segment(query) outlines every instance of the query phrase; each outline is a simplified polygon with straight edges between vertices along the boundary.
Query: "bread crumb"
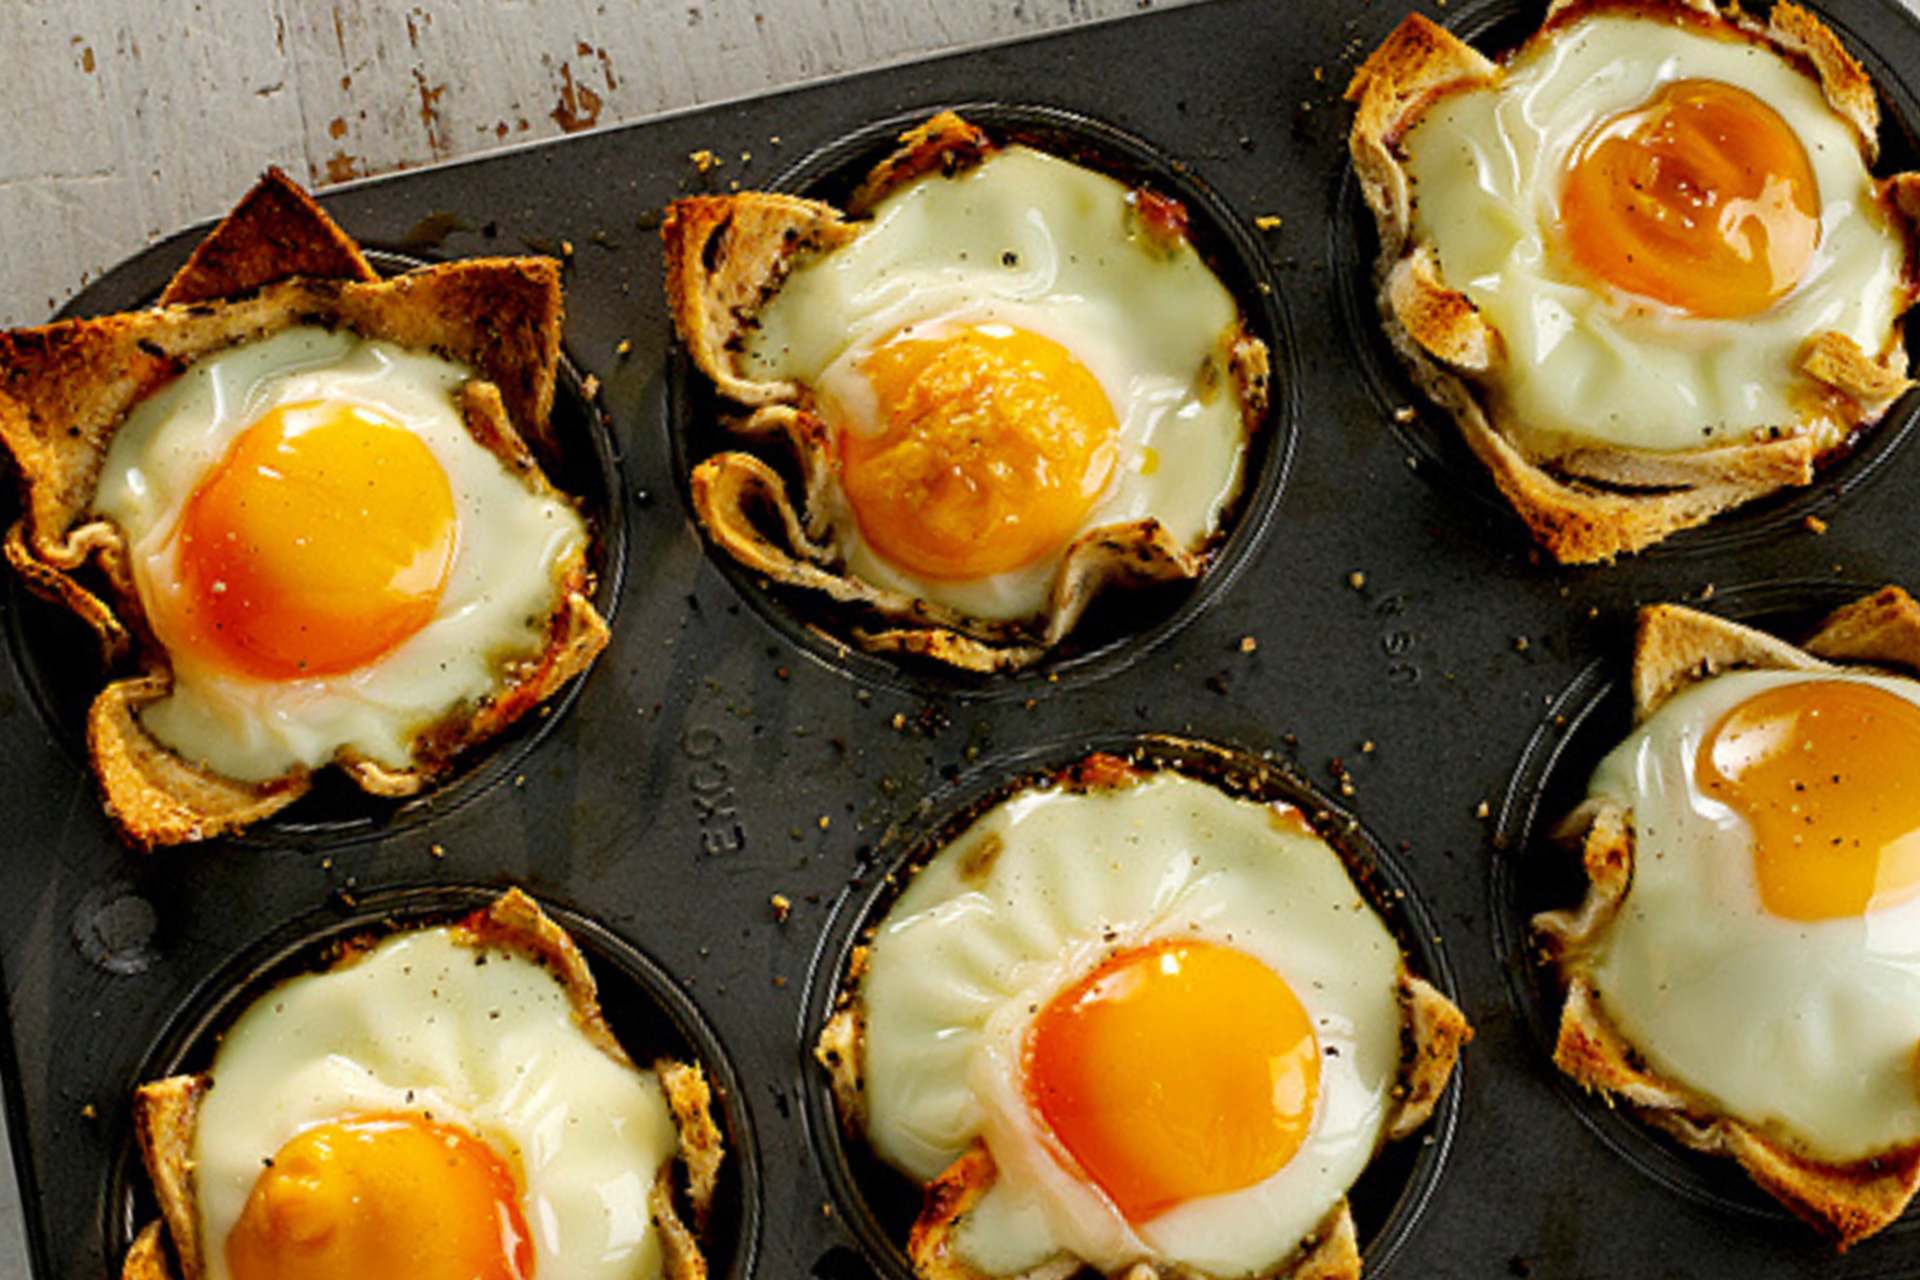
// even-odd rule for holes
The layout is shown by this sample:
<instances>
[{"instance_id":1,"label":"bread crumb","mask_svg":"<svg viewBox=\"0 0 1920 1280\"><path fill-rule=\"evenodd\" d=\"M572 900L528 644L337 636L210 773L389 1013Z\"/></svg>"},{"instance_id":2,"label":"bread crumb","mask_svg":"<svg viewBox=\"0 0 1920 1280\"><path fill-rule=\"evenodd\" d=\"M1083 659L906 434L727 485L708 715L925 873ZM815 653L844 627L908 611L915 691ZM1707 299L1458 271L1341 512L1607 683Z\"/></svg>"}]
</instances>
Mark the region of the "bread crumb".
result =
<instances>
[{"instance_id":1,"label":"bread crumb","mask_svg":"<svg viewBox=\"0 0 1920 1280\"><path fill-rule=\"evenodd\" d=\"M1239 643L1239 649L1244 654L1251 654L1257 650L1258 644L1256 637L1248 635L1243 637Z\"/></svg>"},{"instance_id":2,"label":"bread crumb","mask_svg":"<svg viewBox=\"0 0 1920 1280\"><path fill-rule=\"evenodd\" d=\"M445 858L446 852L444 845L436 843L431 845L429 851L431 856L437 859Z\"/></svg>"},{"instance_id":3,"label":"bread crumb","mask_svg":"<svg viewBox=\"0 0 1920 1280\"><path fill-rule=\"evenodd\" d=\"M1516 652L1523 653L1529 651L1530 643L1527 637L1523 635L1515 638L1513 645Z\"/></svg>"},{"instance_id":4,"label":"bread crumb","mask_svg":"<svg viewBox=\"0 0 1920 1280\"><path fill-rule=\"evenodd\" d=\"M688 158L702 174L708 173L723 162L713 151L703 148L690 153Z\"/></svg>"},{"instance_id":5,"label":"bread crumb","mask_svg":"<svg viewBox=\"0 0 1920 1280\"><path fill-rule=\"evenodd\" d=\"M770 905L776 922L785 922L791 914L792 906L791 900L783 894L775 893L770 897Z\"/></svg>"},{"instance_id":6,"label":"bread crumb","mask_svg":"<svg viewBox=\"0 0 1920 1280\"><path fill-rule=\"evenodd\" d=\"M1255 226L1262 231L1276 231L1282 226L1282 218L1277 215L1261 215L1255 217Z\"/></svg>"},{"instance_id":7,"label":"bread crumb","mask_svg":"<svg viewBox=\"0 0 1920 1280\"><path fill-rule=\"evenodd\" d=\"M830 825L830 816L822 814L818 820L818 827L822 830L827 830Z\"/></svg>"},{"instance_id":8,"label":"bread crumb","mask_svg":"<svg viewBox=\"0 0 1920 1280\"><path fill-rule=\"evenodd\" d=\"M1414 422L1417 412L1412 405L1402 405L1393 411L1392 416L1395 422L1404 425Z\"/></svg>"},{"instance_id":9,"label":"bread crumb","mask_svg":"<svg viewBox=\"0 0 1920 1280\"><path fill-rule=\"evenodd\" d=\"M1808 515L1803 522L1807 529L1817 535L1822 535L1828 531L1828 523L1815 515Z\"/></svg>"},{"instance_id":10,"label":"bread crumb","mask_svg":"<svg viewBox=\"0 0 1920 1280\"><path fill-rule=\"evenodd\" d=\"M1366 584L1366 577L1364 573L1358 570L1349 573L1347 581L1350 587L1355 590L1362 590Z\"/></svg>"},{"instance_id":11,"label":"bread crumb","mask_svg":"<svg viewBox=\"0 0 1920 1280\"><path fill-rule=\"evenodd\" d=\"M615 353L617 357L623 358L630 354L632 347L630 340L622 338L617 344L615 348Z\"/></svg>"},{"instance_id":12,"label":"bread crumb","mask_svg":"<svg viewBox=\"0 0 1920 1280\"><path fill-rule=\"evenodd\" d=\"M1484 800L1478 803L1475 812L1475 817L1482 819L1487 819L1490 815L1490 806Z\"/></svg>"}]
</instances>

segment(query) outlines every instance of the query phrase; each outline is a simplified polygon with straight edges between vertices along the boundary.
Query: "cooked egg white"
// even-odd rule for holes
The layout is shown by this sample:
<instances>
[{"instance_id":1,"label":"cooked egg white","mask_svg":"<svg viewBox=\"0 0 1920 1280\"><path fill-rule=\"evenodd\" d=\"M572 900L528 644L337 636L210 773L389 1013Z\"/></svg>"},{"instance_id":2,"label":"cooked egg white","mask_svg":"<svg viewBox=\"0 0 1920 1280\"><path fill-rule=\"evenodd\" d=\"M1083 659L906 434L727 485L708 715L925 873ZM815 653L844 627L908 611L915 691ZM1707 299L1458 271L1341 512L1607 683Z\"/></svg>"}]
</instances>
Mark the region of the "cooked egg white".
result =
<instances>
[{"instance_id":1,"label":"cooked egg white","mask_svg":"<svg viewBox=\"0 0 1920 1280\"><path fill-rule=\"evenodd\" d=\"M1146 234L1123 183L1060 159L1015 145L952 177L926 177L885 198L857 241L798 266L763 310L744 352L744 368L760 380L794 380L808 387L839 437L838 484L828 500L833 542L855 577L991 620L1041 614L1066 545L1090 528L1147 517L1160 519L1181 546L1197 550L1216 530L1241 481L1247 427L1225 363L1241 320L1233 298L1188 242ZM874 440L894 417L927 419L914 395L952 405L944 429L927 430L866 487L914 493L894 503L860 501L860 461L851 461L847 438ZM874 353L907 339L949 346L956 335L984 326L1000 345L968 368L939 374L878 370ZM1022 475L1062 476L1059 488L1021 492ZM1064 436L1074 440L1035 463L1027 451Z\"/></svg>"},{"instance_id":2,"label":"cooked egg white","mask_svg":"<svg viewBox=\"0 0 1920 1280\"><path fill-rule=\"evenodd\" d=\"M1013 1274L1065 1251L1113 1274L1132 1260L1159 1259L1223 1276L1263 1273L1286 1259L1344 1195L1376 1149L1400 1060L1403 1013L1395 995L1403 957L1385 926L1359 896L1340 859L1292 810L1234 799L1206 784L1166 771L1121 788L1080 792L1050 785L1000 802L915 874L875 934L859 995L866 1022L863 1079L872 1148L885 1160L925 1183L982 1139L1000 1172L992 1188L961 1222L955 1244L964 1260L990 1275Z\"/></svg>"},{"instance_id":3,"label":"cooked egg white","mask_svg":"<svg viewBox=\"0 0 1920 1280\"><path fill-rule=\"evenodd\" d=\"M99 485L95 509L125 532L142 607L173 669L174 689L140 714L149 732L182 755L231 778L255 783L326 763L344 749L398 770L410 767L415 734L500 688L505 664L538 656L565 577L586 553L587 533L580 515L552 492L537 490L471 438L453 397L472 372L436 357L344 332L298 327L200 361L136 408L111 444ZM289 440L329 430L340 443L308 453L288 479ZM283 427L279 439L261 442L269 418Z\"/></svg>"},{"instance_id":4,"label":"cooked egg white","mask_svg":"<svg viewBox=\"0 0 1920 1280\"><path fill-rule=\"evenodd\" d=\"M1600 764L1590 790L1632 811L1634 848L1632 884L1617 918L1576 963L1595 987L1607 1018L1660 1074L1712 1100L1732 1116L1790 1137L1795 1146L1832 1162L1850 1161L1920 1138L1920 1090L1914 1071L1920 1036L1920 704L1920 685L1906 678L1745 671L1702 681L1674 697Z\"/></svg>"},{"instance_id":5,"label":"cooked egg white","mask_svg":"<svg viewBox=\"0 0 1920 1280\"><path fill-rule=\"evenodd\" d=\"M1654 13L1607 12L1555 27L1522 48L1492 87L1445 95L1406 136L1401 145L1415 183L1414 238L1435 245L1444 281L1463 292L1499 334L1505 350L1494 412L1538 456L1553 456L1589 441L1668 452L1744 440L1756 432L1808 423L1834 445L1847 429L1818 404L1818 386L1799 371L1802 345L1816 333L1838 331L1875 357L1895 345L1907 246L1888 218L1851 125L1829 108L1813 74L1756 41L1705 34ZM1589 250L1610 263L1601 277L1569 242L1584 233L1598 245L1621 231L1602 217L1584 231L1585 211L1568 208L1569 166L1602 135L1627 131L1632 114L1689 81L1731 87L1749 97L1672 145L1683 161L1655 183L1643 168L1615 178L1615 199L1644 210L1659 199L1657 238L1694 215L1716 226L1757 209L1772 222L1773 251L1791 258L1785 241L1808 230L1784 205L1801 198L1815 217L1810 252L1788 265L1793 287L1756 311L1726 297L1726 263L1689 257L1705 239ZM1768 176L1765 190L1749 196L1716 183L1739 183L1709 153L1731 138L1775 137L1768 112L1800 146L1813 183L1790 197L1783 171L1798 163L1759 142L1738 163Z\"/></svg>"},{"instance_id":6,"label":"cooked egg white","mask_svg":"<svg viewBox=\"0 0 1920 1280\"><path fill-rule=\"evenodd\" d=\"M646 1199L657 1173L675 1152L675 1128L658 1081L613 1058L585 1039L562 987L549 971L514 952L477 950L442 928L399 933L344 967L291 979L254 1003L222 1038L195 1131L192 1155L201 1228L211 1280L263 1280L271 1259L327 1247L363 1273L431 1277L438 1267L484 1276L503 1276L500 1254L524 1231L537 1280L644 1280L661 1274L661 1248ZM385 1146L338 1137L317 1153L310 1144L331 1125L374 1119L391 1130ZM474 1190L503 1180L509 1201L496 1204ZM248 1248L270 1261L248 1263ZM404 1144L424 1134L419 1150Z\"/></svg>"}]
</instances>

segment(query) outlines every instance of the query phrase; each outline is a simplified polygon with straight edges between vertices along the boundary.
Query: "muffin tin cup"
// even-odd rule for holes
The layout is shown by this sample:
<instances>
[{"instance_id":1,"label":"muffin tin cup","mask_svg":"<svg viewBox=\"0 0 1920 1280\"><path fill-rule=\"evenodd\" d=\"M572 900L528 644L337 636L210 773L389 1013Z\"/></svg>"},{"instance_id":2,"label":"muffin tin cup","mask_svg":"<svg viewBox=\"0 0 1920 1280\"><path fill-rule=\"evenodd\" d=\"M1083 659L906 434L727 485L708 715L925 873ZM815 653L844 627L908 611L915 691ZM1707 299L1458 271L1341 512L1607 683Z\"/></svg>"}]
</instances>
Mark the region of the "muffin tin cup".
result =
<instances>
[{"instance_id":1,"label":"muffin tin cup","mask_svg":"<svg viewBox=\"0 0 1920 1280\"><path fill-rule=\"evenodd\" d=\"M901 135L945 109L984 130L999 145L1026 145L1059 156L1128 185L1178 199L1187 211L1193 245L1236 299L1247 331L1267 345L1271 369L1268 412L1247 443L1242 481L1201 579L1139 591L1122 588L1105 593L1056 650L1020 672L982 676L925 660L866 652L851 638L850 625L860 614L815 592L773 584L714 547L711 556L742 596L786 642L858 680L937 696L1030 697L1036 686L1096 680L1136 661L1178 632L1231 584L1258 548L1283 489L1294 444L1299 380L1285 304L1254 233L1191 165L1151 142L1087 114L1040 104L978 101L932 104L873 122L813 149L767 184L767 189L843 206L874 166L898 148ZM699 461L740 444L722 424L745 411L722 398L681 353L676 355L671 388L674 475L689 509L688 480ZM796 500L803 492L791 468L784 469Z\"/></svg>"},{"instance_id":2,"label":"muffin tin cup","mask_svg":"<svg viewBox=\"0 0 1920 1280\"><path fill-rule=\"evenodd\" d=\"M1578 844L1561 839L1556 828L1587 796L1588 781L1603 758L1633 731L1630 680L1633 628L1622 626L1613 645L1614 653L1588 664L1554 700L1521 757L1497 817L1489 910L1497 957L1540 1070L1554 1080L1560 1097L1578 1118L1626 1164L1671 1192L1722 1212L1789 1224L1792 1214L1752 1184L1732 1159L1692 1151L1637 1117L1629 1107L1581 1087L1552 1063L1565 990L1552 964L1544 961L1530 921L1543 911L1577 908L1589 889ZM1804 639L1831 611L1874 592L1878 584L1838 581L1774 580L1718 588L1708 599L1676 602L1750 626L1792 643ZM1885 1229L1885 1237L1906 1236L1920 1228L1910 1216Z\"/></svg>"},{"instance_id":3,"label":"muffin tin cup","mask_svg":"<svg viewBox=\"0 0 1920 1280\"><path fill-rule=\"evenodd\" d=\"M544 901L541 909L573 938L597 983L602 1014L641 1074L661 1057L702 1066L713 1094L713 1117L724 1138L726 1151L705 1243L710 1275L737 1280L753 1275L760 1231L761 1195L758 1149L731 1061L699 1008L656 961L590 916ZM490 905L503 891L483 887L424 886L386 890L343 907L309 915L275 928L211 976L173 1016L142 1062L139 1082L207 1070L225 1030L254 1003L291 978L321 970L346 946L407 931L454 923ZM141 1228L159 1215L132 1132L126 1132L115 1145L120 1154L110 1167L102 1195L103 1234L108 1257L122 1257Z\"/></svg>"},{"instance_id":4,"label":"muffin tin cup","mask_svg":"<svg viewBox=\"0 0 1920 1280\"><path fill-rule=\"evenodd\" d=\"M312 792L283 811L228 838L235 844L325 850L372 839L425 821L471 800L515 774L551 726L577 699L582 681L574 680L532 714L459 755L448 774L415 798L396 799L371 796L333 768L316 769ZM535 449L547 479L574 502L587 521L591 541L587 558L594 607L612 627L624 587L627 553L626 485L611 428L587 378L563 351L559 365L550 424L559 455ZM35 596L18 574L5 573L5 631L12 658L47 731L82 770L90 768L86 738L87 708L106 682L138 673L129 662L109 671L102 663L96 634L64 606ZM378 272L387 277L430 264L415 255L372 249L365 256ZM152 305L160 293L157 285L129 305ZM85 315L78 298L62 318ZM14 508L0 502L0 517L12 523Z\"/></svg>"},{"instance_id":5,"label":"muffin tin cup","mask_svg":"<svg viewBox=\"0 0 1920 1280\"><path fill-rule=\"evenodd\" d=\"M1333 266L1336 311L1381 421L1389 423L1405 450L1408 465L1455 501L1464 500L1491 513L1523 539L1525 527L1450 417L1420 391L1383 330L1374 275L1379 246L1374 219L1351 168L1343 175L1329 220L1327 254ZM1864 428L1822 462L1811 485L1786 489L1723 513L1705 525L1683 529L1640 553L1644 559L1699 562L1752 555L1780 538L1805 529L1809 520L1834 519L1851 495L1876 480L1908 445L1920 416L1920 388L1899 398L1875 424ZM1822 13L1820 18L1838 31L1873 79L1883 104L1880 155L1872 170L1875 176L1920 170L1920 153L1912 126L1920 117L1913 95L1864 34L1851 31L1841 14ZM1542 14L1525 0L1489 0L1443 15L1446 29L1491 56L1516 48L1539 28Z\"/></svg>"},{"instance_id":6,"label":"muffin tin cup","mask_svg":"<svg viewBox=\"0 0 1920 1280\"><path fill-rule=\"evenodd\" d=\"M1403 867L1356 820L1281 761L1235 748L1162 734L1132 734L1045 744L978 764L970 773L922 801L912 818L885 833L874 856L835 904L811 969L799 1033L804 1050L815 1044L838 1005L855 950L870 938L917 869L994 807L1018 793L1056 781L1062 771L1094 754L1109 754L1155 771L1171 770L1206 782L1235 797L1296 807L1338 853L1362 895L1387 924L1413 972L1453 999L1459 998L1433 917ZM803 1063L803 1111L810 1141L839 1216L848 1222L870 1261L890 1280L912 1280L904 1243L920 1209L921 1187L882 1163L841 1118L823 1067L810 1060ZM1451 1149L1461 1093L1457 1071L1427 1126L1408 1140L1384 1143L1349 1193L1369 1274L1385 1270L1415 1232Z\"/></svg>"}]
</instances>

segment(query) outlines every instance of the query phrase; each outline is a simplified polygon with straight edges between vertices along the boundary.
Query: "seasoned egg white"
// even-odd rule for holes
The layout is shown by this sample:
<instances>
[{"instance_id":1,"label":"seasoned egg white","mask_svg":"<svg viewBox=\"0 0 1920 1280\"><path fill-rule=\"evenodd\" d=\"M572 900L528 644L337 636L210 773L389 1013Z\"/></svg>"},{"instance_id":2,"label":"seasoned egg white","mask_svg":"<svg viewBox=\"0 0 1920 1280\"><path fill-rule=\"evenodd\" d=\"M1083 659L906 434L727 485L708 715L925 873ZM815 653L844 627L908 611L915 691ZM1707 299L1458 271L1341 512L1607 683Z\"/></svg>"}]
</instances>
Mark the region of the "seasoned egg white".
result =
<instances>
[{"instance_id":1,"label":"seasoned egg white","mask_svg":"<svg viewBox=\"0 0 1920 1280\"><path fill-rule=\"evenodd\" d=\"M348 333L303 326L201 360L137 407L116 435L105 462L95 504L128 538L134 582L174 673L172 693L140 714L156 739L227 777L254 783L324 764L345 749L399 771L410 767L415 734L502 687L504 664L538 656L561 583L586 552L587 532L579 514L555 494L537 491L470 436L453 397L473 372L434 356ZM427 445L451 487L457 522L452 566L430 622L383 656L351 672L279 680L236 669L168 630L182 592L181 522L189 498L247 428L271 408L307 401L367 406L402 424Z\"/></svg>"},{"instance_id":2,"label":"seasoned egg white","mask_svg":"<svg viewBox=\"0 0 1920 1280\"><path fill-rule=\"evenodd\" d=\"M977 323L1015 327L1059 343L1093 373L1119 421L1119 461L1079 530L1148 517L1158 518L1181 546L1196 550L1216 531L1241 482L1246 435L1244 408L1228 376L1225 359L1241 319L1234 299L1189 243L1145 235L1122 182L1055 157L1014 145L955 176L926 177L884 199L856 241L798 266L762 310L743 354L743 367L756 380L796 380L837 411L853 431L875 432L876 405L860 369L871 351L905 329L924 334ZM1065 545L1025 566L979 577L930 577L904 569L875 551L838 490L829 499L832 539L853 577L946 604L976 618L1013 619L1042 613Z\"/></svg>"},{"instance_id":3,"label":"seasoned egg white","mask_svg":"<svg viewBox=\"0 0 1920 1280\"><path fill-rule=\"evenodd\" d=\"M676 1150L676 1131L660 1086L653 1077L612 1059L582 1034L566 994L550 971L514 952L477 950L441 928L399 933L344 967L292 979L255 1002L224 1036L210 1069L212 1086L201 1107L191 1152L209 1280L229 1280L226 1244L262 1172L290 1139L318 1124L358 1116L395 1113L429 1117L480 1138L517 1172L537 1280L648 1280L661 1274L661 1249L646 1197L658 1172Z\"/></svg>"},{"instance_id":4,"label":"seasoned egg white","mask_svg":"<svg viewBox=\"0 0 1920 1280\"><path fill-rule=\"evenodd\" d=\"M1632 884L1616 919L1578 960L1607 1017L1660 1074L1712 1100L1734 1117L1792 1137L1796 1145L1830 1161L1850 1161L1920 1138L1920 1088L1914 1071L1920 1040L1920 897L1856 915L1810 920L1786 919L1766 909L1755 867L1753 830L1746 818L1703 789L1694 766L1701 742L1728 711L1758 693L1816 679L1868 683L1920 705L1920 686L1910 680L1872 675L1759 671L1725 674L1680 692L1602 762L1590 790L1632 811L1634 841Z\"/></svg>"},{"instance_id":5,"label":"seasoned egg white","mask_svg":"<svg viewBox=\"0 0 1920 1280\"><path fill-rule=\"evenodd\" d=\"M1338 855L1288 811L1232 798L1202 782L1164 771L1129 786L1083 792L1054 786L1024 791L995 806L916 873L875 933L858 995L865 1018L863 1078L870 1144L882 1158L924 1183L940 1173L982 1139L999 1169L998 1181L960 1222L955 1244L964 1260L990 1275L1014 1274L1065 1251L1111 1274L1134 1259L1158 1259L1222 1276L1262 1273L1286 1259L1344 1195L1380 1143L1389 1090L1399 1071L1403 1017L1395 986L1404 964L1395 940L1357 892ZM1283 979L1303 1006L1321 1055L1318 1099L1303 1146L1276 1174L1238 1190L1190 1200L1133 1227L1101 1190L1076 1173L1023 1095L1023 1054L1035 1013L1111 955L1160 942L1218 943L1252 958Z\"/></svg>"}]
</instances>

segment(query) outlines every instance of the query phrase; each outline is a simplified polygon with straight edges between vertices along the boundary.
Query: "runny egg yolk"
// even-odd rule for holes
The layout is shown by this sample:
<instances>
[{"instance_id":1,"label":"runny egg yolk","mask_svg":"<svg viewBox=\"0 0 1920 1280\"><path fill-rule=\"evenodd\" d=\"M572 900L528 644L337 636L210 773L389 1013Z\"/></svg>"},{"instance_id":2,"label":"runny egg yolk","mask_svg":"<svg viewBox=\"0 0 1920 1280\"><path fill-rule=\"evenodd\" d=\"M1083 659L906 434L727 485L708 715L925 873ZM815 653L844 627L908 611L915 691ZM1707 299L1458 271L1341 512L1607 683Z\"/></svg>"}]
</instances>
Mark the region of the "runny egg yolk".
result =
<instances>
[{"instance_id":1,"label":"runny egg yolk","mask_svg":"<svg viewBox=\"0 0 1920 1280\"><path fill-rule=\"evenodd\" d=\"M1804 147L1794 130L1774 108L1744 90L1713 80L1680 80L1665 85L1644 103L1604 121L1580 144L1569 165L1562 194L1561 219L1570 255L1583 269L1622 290L1652 298L1701 318L1732 318L1761 312L1793 288L1810 264L1820 236L1819 189Z\"/></svg>"},{"instance_id":2,"label":"runny egg yolk","mask_svg":"<svg viewBox=\"0 0 1920 1280\"><path fill-rule=\"evenodd\" d=\"M843 430L839 433L840 479L863 537L879 556L910 572L945 581L977 578L1026 566L1066 546L1105 486L1118 456L1119 423L1101 383L1066 347L1033 333L1001 325L977 325L929 338L904 332L871 352L861 369L879 404L878 431Z\"/></svg>"},{"instance_id":3,"label":"runny egg yolk","mask_svg":"<svg viewBox=\"0 0 1920 1280\"><path fill-rule=\"evenodd\" d=\"M364 405L316 401L277 406L246 429L192 494L183 513L180 557L188 642L217 662L269 680L348 672L387 653L431 620L452 563L458 530L450 483L430 448L406 426Z\"/></svg>"},{"instance_id":4,"label":"runny egg yolk","mask_svg":"<svg viewBox=\"0 0 1920 1280\"><path fill-rule=\"evenodd\" d=\"M1064 1148L1131 1223L1144 1223L1191 1199L1244 1189L1273 1175L1291 1160L1308 1134L1318 1096L1320 1060L1311 1021L1289 985L1268 966L1234 948L1200 941L1164 941L1120 953L1053 998L1036 1016L1024 1049L1027 1100Z\"/></svg>"},{"instance_id":5,"label":"runny egg yolk","mask_svg":"<svg viewBox=\"0 0 1920 1280\"><path fill-rule=\"evenodd\" d=\"M1816 680L1773 687L1733 707L1704 737L1697 752L1696 775L1704 791L1742 814L1752 827L1754 864L1763 904L1775 916L1802 922L1856 916L1895 904L1920 891L1920 707L1876 685L1850 681Z\"/></svg>"},{"instance_id":6,"label":"runny egg yolk","mask_svg":"<svg viewBox=\"0 0 1920 1280\"><path fill-rule=\"evenodd\" d=\"M534 1256L512 1169L487 1143L466 1132L416 1115L394 1113L329 1122L302 1131L281 1148L262 1171L224 1248L233 1280L531 1280Z\"/></svg>"}]
</instances>

